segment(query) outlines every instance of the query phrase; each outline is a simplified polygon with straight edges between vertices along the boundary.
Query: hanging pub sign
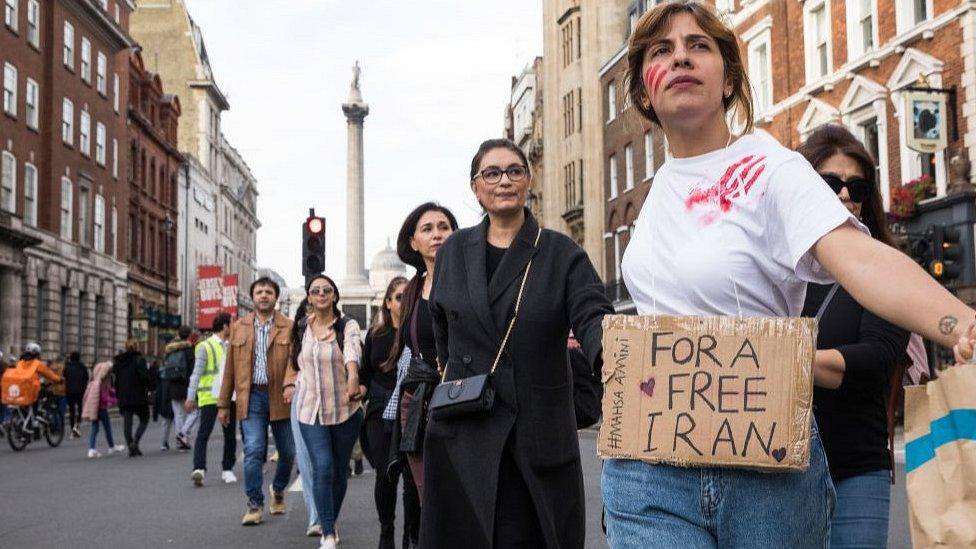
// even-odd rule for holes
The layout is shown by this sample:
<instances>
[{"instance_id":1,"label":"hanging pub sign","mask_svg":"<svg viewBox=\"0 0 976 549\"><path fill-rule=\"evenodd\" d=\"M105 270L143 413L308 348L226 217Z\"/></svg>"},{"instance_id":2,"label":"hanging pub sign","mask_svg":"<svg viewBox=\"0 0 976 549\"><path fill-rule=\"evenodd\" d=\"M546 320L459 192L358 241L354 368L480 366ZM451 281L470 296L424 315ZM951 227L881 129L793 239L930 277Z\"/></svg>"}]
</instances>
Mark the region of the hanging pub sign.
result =
<instances>
[{"instance_id":1,"label":"hanging pub sign","mask_svg":"<svg viewBox=\"0 0 976 549\"><path fill-rule=\"evenodd\" d=\"M905 91L904 96L904 105L903 112L907 117L905 141L909 148L922 153L933 153L943 150L947 147L948 119L948 112L945 94L937 92L923 91Z\"/></svg>"},{"instance_id":2,"label":"hanging pub sign","mask_svg":"<svg viewBox=\"0 0 976 549\"><path fill-rule=\"evenodd\" d=\"M148 319L133 319L130 324L130 329L131 337L140 343L144 343L148 341L149 329L149 323Z\"/></svg>"}]
</instances>

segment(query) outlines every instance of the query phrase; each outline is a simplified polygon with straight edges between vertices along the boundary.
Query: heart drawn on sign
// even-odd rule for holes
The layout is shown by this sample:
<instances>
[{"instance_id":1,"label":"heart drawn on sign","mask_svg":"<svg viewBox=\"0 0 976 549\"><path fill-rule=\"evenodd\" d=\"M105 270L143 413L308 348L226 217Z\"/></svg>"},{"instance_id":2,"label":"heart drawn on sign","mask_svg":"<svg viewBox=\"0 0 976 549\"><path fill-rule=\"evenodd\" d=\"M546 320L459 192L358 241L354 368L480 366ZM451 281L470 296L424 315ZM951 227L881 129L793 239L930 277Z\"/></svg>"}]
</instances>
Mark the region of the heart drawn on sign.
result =
<instances>
[{"instance_id":1,"label":"heart drawn on sign","mask_svg":"<svg viewBox=\"0 0 976 549\"><path fill-rule=\"evenodd\" d=\"M653 393L655 385L655 379L652 375L647 381L641 383L640 386L641 391L650 398L653 397Z\"/></svg>"},{"instance_id":2,"label":"heart drawn on sign","mask_svg":"<svg viewBox=\"0 0 976 549\"><path fill-rule=\"evenodd\" d=\"M786 450L784 446L778 449L774 449L771 453L772 457L778 462L782 462L786 455Z\"/></svg>"}]
</instances>

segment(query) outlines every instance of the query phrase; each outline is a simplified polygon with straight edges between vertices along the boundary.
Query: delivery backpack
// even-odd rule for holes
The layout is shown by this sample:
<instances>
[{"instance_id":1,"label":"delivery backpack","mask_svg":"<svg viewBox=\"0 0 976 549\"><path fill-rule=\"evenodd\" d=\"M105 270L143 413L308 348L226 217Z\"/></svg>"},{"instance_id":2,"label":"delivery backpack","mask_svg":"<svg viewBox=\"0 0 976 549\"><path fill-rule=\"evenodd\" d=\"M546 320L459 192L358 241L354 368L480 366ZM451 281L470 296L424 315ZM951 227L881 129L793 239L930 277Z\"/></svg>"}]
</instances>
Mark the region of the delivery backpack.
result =
<instances>
[{"instance_id":1,"label":"delivery backpack","mask_svg":"<svg viewBox=\"0 0 976 549\"><path fill-rule=\"evenodd\" d=\"M166 356L164 364L159 373L161 380L175 380L188 379L189 375L189 365L187 364L186 351L184 348L170 353Z\"/></svg>"},{"instance_id":2,"label":"delivery backpack","mask_svg":"<svg viewBox=\"0 0 976 549\"><path fill-rule=\"evenodd\" d=\"M36 360L26 361L21 360L13 367L7 369L4 373L0 382L0 389L2 389L2 404L12 406L31 406L38 400L40 384L36 374L37 368Z\"/></svg>"}]
</instances>

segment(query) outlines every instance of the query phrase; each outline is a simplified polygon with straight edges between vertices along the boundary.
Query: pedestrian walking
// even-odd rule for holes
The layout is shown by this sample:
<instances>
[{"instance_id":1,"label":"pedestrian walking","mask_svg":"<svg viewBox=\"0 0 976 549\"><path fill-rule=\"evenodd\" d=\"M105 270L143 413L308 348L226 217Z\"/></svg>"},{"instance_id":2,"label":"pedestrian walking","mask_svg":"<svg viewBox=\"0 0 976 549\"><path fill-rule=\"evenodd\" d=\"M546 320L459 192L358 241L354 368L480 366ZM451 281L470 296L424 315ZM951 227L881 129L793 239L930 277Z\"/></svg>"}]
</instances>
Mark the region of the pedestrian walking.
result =
<instances>
[{"instance_id":1,"label":"pedestrian walking","mask_svg":"<svg viewBox=\"0 0 976 549\"><path fill-rule=\"evenodd\" d=\"M622 263L623 279L640 315L715 315L749 317L797 317L802 311L808 283L839 283L856 301L879 316L949 346L959 341L974 313L937 284L908 257L867 235L864 227L841 203L806 160L769 138L752 133L753 107L748 76L742 61L736 35L709 4L692 0L664 3L646 12L636 24L627 52L630 103L648 121L662 128L672 155L655 173L655 182L638 217ZM681 467L622 459L605 459L601 475L608 539L612 547L643 547L649 539L662 546L727 547L786 546L796 548L827 547L834 492L816 423L812 423L809 466L802 472L772 473L717 467ZM837 379L833 366L819 353L813 367L813 383L822 387ZM738 118L743 130L738 136L729 129L729 117Z\"/></svg>"},{"instance_id":2,"label":"pedestrian walking","mask_svg":"<svg viewBox=\"0 0 976 549\"><path fill-rule=\"evenodd\" d=\"M295 456L302 489L302 493L307 515L307 526L306 535L310 537L322 537L322 528L315 506L313 486L313 468L307 447L302 436L298 419L297 400L293 398L290 405L290 422L295 448ZM308 314L308 300L306 296L301 302L292 321L296 324L303 321ZM295 378L296 390L301 383L301 379Z\"/></svg>"},{"instance_id":3,"label":"pedestrian walking","mask_svg":"<svg viewBox=\"0 0 976 549\"><path fill-rule=\"evenodd\" d=\"M71 434L73 438L80 438L81 434L79 428L83 396L89 380L89 370L80 359L80 353L74 351L69 354L64 373L66 398L70 421Z\"/></svg>"},{"instance_id":4,"label":"pedestrian walking","mask_svg":"<svg viewBox=\"0 0 976 549\"><path fill-rule=\"evenodd\" d=\"M163 383L165 395L169 398L173 419L172 425L176 431L176 441L178 449L182 451L187 451L191 449L190 439L199 417L199 411L187 412L184 407L187 396L190 375L194 364L194 345L191 341L192 330L187 326L180 326L178 333L178 338L165 346L165 359L160 371L160 377ZM164 428L164 446L168 446L170 424L166 424Z\"/></svg>"},{"instance_id":5,"label":"pedestrian walking","mask_svg":"<svg viewBox=\"0 0 976 549\"><path fill-rule=\"evenodd\" d=\"M423 449L428 405L433 389L440 380L436 363L437 354L429 304L435 258L444 243L459 226L451 210L432 202L417 206L407 217L402 225L397 237L397 253L401 260L417 270L405 289L401 303L401 317L393 348L382 368L389 370L399 363L405 349L411 354L409 362L403 361L404 372L398 372L399 386L394 390L398 394L397 413L392 441L393 452L404 455L419 497L423 502L424 482Z\"/></svg>"},{"instance_id":6,"label":"pedestrian walking","mask_svg":"<svg viewBox=\"0 0 976 549\"><path fill-rule=\"evenodd\" d=\"M88 459L101 457L101 453L97 449L97 438L100 427L104 432L105 438L109 447L108 454L125 451L127 446L121 445L115 445L108 410L117 404L117 399L111 376L113 363L107 361L95 364L90 380L83 395L82 418L91 422L91 429L89 437Z\"/></svg>"},{"instance_id":7,"label":"pedestrian walking","mask_svg":"<svg viewBox=\"0 0 976 549\"><path fill-rule=\"evenodd\" d=\"M225 359L230 333L232 318L229 313L224 312L216 315L212 325L212 335L196 345L194 368L190 380L184 408L187 414L199 410L200 422L193 451L193 468L190 478L196 486L202 486L206 474L207 452L207 445L217 419L217 402L225 369ZM226 483L233 483L237 481L233 468L236 461L236 427L235 410L231 407L227 424L222 426L223 434L223 448L221 480Z\"/></svg>"},{"instance_id":8,"label":"pedestrian walking","mask_svg":"<svg viewBox=\"0 0 976 549\"><path fill-rule=\"evenodd\" d=\"M583 547L585 538L585 502L573 399L573 379L567 357L567 340L571 328L592 367L598 367L602 349L602 318L613 311L601 281L584 251L566 235L541 228L525 204L532 176L524 152L509 139L494 139L483 142L471 162L470 187L487 214L480 224L458 231L439 250L429 302L442 381L431 400L424 451L424 476L420 544L424 548L455 547L460 538L468 548L511 547ZM461 413L444 406L451 398L444 388L477 385L481 379L489 384L494 396L490 404Z\"/></svg>"},{"instance_id":9,"label":"pedestrian walking","mask_svg":"<svg viewBox=\"0 0 976 549\"><path fill-rule=\"evenodd\" d=\"M65 361L63 357L59 357L58 360L53 361L50 365L50 369L59 377L59 381L52 383L50 387L51 394L54 397L59 414L56 418L63 422L65 417L67 405L66 392L66 383L64 379Z\"/></svg>"},{"instance_id":10,"label":"pedestrian walking","mask_svg":"<svg viewBox=\"0 0 976 549\"><path fill-rule=\"evenodd\" d=\"M142 455L139 444L148 425L149 415L149 394L150 380L146 361L139 349L139 343L134 339L128 339L125 344L125 351L119 354L114 358L112 371L114 376L118 403L123 419L124 433L130 457L137 457ZM138 417L139 423L135 433L133 434L133 417Z\"/></svg>"},{"instance_id":11,"label":"pedestrian walking","mask_svg":"<svg viewBox=\"0 0 976 549\"><path fill-rule=\"evenodd\" d=\"M339 515L347 487L347 467L363 421L362 401L367 388L359 383L359 374L362 351L362 338L358 324L354 319L342 316L338 306L340 295L336 284L326 275L316 275L306 284L309 314L293 326L292 341L293 357L285 378L283 397L288 404L295 399L300 432L308 451L312 467L312 487L316 509L322 529L321 546L331 548L336 546L335 522Z\"/></svg>"},{"instance_id":12,"label":"pedestrian walking","mask_svg":"<svg viewBox=\"0 0 976 549\"><path fill-rule=\"evenodd\" d=\"M152 409L152 420L157 423L162 417L163 425L163 434L160 446L160 451L170 451L169 438L174 420L173 410L170 401L168 389L168 383L161 379L161 373L162 363L158 360L154 360L149 369L152 391L151 395Z\"/></svg>"},{"instance_id":13,"label":"pedestrian walking","mask_svg":"<svg viewBox=\"0 0 976 549\"><path fill-rule=\"evenodd\" d=\"M382 304L365 339L359 382L368 388L365 415L365 430L367 458L376 472L374 487L374 500L380 525L379 549L393 549L395 545L395 511L397 500L397 491L402 469L404 479L403 493L404 530L402 540L402 547L408 547L419 539L419 498L408 468L395 467L389 471L390 453L393 423L383 419L382 414L392 397L396 381L396 365L388 362L400 324L403 298L408 281L405 277L396 277L387 285Z\"/></svg>"},{"instance_id":14,"label":"pedestrian walking","mask_svg":"<svg viewBox=\"0 0 976 549\"><path fill-rule=\"evenodd\" d=\"M276 282L266 277L260 277L251 284L250 293L255 310L233 324L218 405L218 419L225 428L231 421L230 410L233 405L240 422L244 448L244 488L247 499L246 512L242 520L243 525L261 524L264 500L263 484L263 466L267 456L267 433L270 425L279 457L270 490L270 514L275 515L286 513L285 490L290 479L294 458L294 443L289 423L290 412L288 403L283 399L283 384L292 352L291 333L292 321L274 309L281 291ZM236 406L233 399L236 393Z\"/></svg>"},{"instance_id":15,"label":"pedestrian walking","mask_svg":"<svg viewBox=\"0 0 976 549\"><path fill-rule=\"evenodd\" d=\"M829 363L834 374L832 381L814 389L814 411L836 493L836 502L830 528L830 547L835 548L860 547L884 547L887 543L889 522L888 517L893 463L889 429L889 381L901 385L901 376L893 375L909 341L909 333L867 311L842 288L835 285L809 284L802 315L814 316L822 309L817 342L817 361ZM830 186L845 207L867 227L874 239L894 247L875 177L874 161L863 145L845 127L829 124L815 130L798 150Z\"/></svg>"}]
</instances>

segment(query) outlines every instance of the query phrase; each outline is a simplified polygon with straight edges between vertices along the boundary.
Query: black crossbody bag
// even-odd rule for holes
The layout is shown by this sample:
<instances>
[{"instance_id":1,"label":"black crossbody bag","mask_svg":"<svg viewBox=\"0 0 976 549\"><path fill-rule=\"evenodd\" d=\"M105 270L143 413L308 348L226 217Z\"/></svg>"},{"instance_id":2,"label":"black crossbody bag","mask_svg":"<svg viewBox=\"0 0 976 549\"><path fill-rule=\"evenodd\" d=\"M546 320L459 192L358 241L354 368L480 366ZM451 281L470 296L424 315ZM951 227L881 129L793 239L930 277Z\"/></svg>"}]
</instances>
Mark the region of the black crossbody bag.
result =
<instances>
[{"instance_id":1,"label":"black crossbody bag","mask_svg":"<svg viewBox=\"0 0 976 549\"><path fill-rule=\"evenodd\" d=\"M445 365L441 381L434 390L429 406L430 416L437 421L468 415L488 413L493 406L495 394L491 378L499 363L515 323L532 262L530 260L523 275L516 301L513 315L489 373L471 376L448 382L444 381L447 373L447 365ZM542 232L540 227L533 246L537 246Z\"/></svg>"}]
</instances>

